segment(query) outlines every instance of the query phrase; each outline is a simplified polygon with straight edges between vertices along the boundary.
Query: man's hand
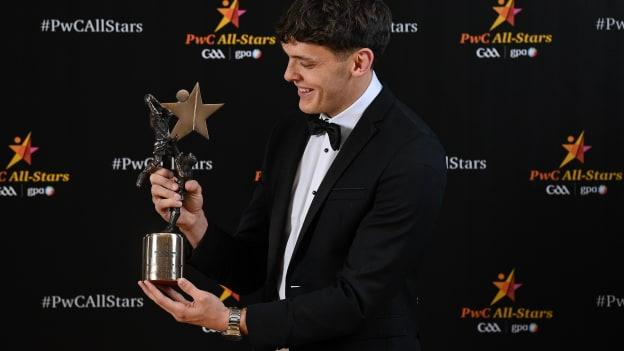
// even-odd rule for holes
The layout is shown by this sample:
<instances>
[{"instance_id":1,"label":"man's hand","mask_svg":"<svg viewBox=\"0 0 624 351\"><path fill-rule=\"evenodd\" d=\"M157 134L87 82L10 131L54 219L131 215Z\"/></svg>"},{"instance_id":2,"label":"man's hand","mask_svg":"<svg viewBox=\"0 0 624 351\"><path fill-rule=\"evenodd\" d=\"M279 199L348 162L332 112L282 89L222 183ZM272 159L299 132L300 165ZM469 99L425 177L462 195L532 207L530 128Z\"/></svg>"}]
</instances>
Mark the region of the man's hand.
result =
<instances>
[{"instance_id":1,"label":"man's hand","mask_svg":"<svg viewBox=\"0 0 624 351\"><path fill-rule=\"evenodd\" d=\"M161 290L149 281L139 281L138 284L147 296L163 309L172 315L176 321L191 324L216 330L223 331L227 329L229 314L228 308L215 295L197 288L189 281L181 277L178 281L178 286L186 293L192 297L192 301L187 300L184 296L171 287L160 287Z\"/></svg>"},{"instance_id":2,"label":"man's hand","mask_svg":"<svg viewBox=\"0 0 624 351\"><path fill-rule=\"evenodd\" d=\"M161 217L169 222L169 208L173 207L177 207L181 208L180 215L177 222L177 226L185 235L194 248L201 239L208 226L207 220L203 211L203 199L201 187L197 181L193 180L187 181L185 185L186 195L183 203L179 194L175 192L178 188L173 172L167 169L161 168L150 175L151 190L152 200L156 210Z\"/></svg>"}]
</instances>

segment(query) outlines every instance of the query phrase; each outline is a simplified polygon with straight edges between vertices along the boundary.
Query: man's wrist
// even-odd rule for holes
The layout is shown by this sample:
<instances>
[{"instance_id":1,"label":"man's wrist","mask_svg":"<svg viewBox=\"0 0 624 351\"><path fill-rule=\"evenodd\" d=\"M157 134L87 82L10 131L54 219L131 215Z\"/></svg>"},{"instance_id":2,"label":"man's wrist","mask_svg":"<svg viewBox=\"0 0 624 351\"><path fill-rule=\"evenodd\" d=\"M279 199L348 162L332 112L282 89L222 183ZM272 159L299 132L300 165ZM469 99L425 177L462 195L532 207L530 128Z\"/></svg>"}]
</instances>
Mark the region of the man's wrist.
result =
<instances>
[{"instance_id":1,"label":"man's wrist","mask_svg":"<svg viewBox=\"0 0 624 351\"><path fill-rule=\"evenodd\" d=\"M240 328L242 335L248 335L247 325L246 323L247 309L246 307L242 309L241 313L241 317Z\"/></svg>"},{"instance_id":2,"label":"man's wrist","mask_svg":"<svg viewBox=\"0 0 624 351\"><path fill-rule=\"evenodd\" d=\"M239 324L240 331L242 335L248 335L248 331L246 321L247 312L247 308L246 307L241 309L240 326ZM230 311L227 307L224 312L221 315L220 321L219 325L222 326L217 330L221 331L225 331L227 329L229 322L230 315Z\"/></svg>"},{"instance_id":3,"label":"man's wrist","mask_svg":"<svg viewBox=\"0 0 624 351\"><path fill-rule=\"evenodd\" d=\"M226 339L232 341L239 341L242 339L243 333L241 329L242 315L242 310L236 307L229 307L228 309L227 325L225 330L220 333Z\"/></svg>"},{"instance_id":4,"label":"man's wrist","mask_svg":"<svg viewBox=\"0 0 624 351\"><path fill-rule=\"evenodd\" d=\"M217 330L221 332L227 330L229 322L229 315L230 313L229 308L225 307L225 308L221 314L221 317L218 319L219 321Z\"/></svg>"},{"instance_id":5,"label":"man's wrist","mask_svg":"<svg viewBox=\"0 0 624 351\"><path fill-rule=\"evenodd\" d=\"M193 217L195 220L187 226L183 227L185 228L180 227L180 230L184 233L192 247L196 248L206 231L208 226L208 222L204 212L200 209L200 213Z\"/></svg>"}]
</instances>

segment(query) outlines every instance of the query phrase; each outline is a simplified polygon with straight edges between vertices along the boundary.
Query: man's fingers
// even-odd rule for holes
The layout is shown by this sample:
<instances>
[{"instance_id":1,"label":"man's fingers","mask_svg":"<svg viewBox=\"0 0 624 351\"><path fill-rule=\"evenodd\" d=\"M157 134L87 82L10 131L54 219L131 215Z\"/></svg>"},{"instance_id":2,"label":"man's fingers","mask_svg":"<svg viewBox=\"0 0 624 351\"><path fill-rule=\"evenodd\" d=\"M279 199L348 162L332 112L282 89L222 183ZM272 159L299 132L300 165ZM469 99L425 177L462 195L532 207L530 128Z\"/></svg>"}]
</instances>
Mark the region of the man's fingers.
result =
<instances>
[{"instance_id":1,"label":"man's fingers","mask_svg":"<svg viewBox=\"0 0 624 351\"><path fill-rule=\"evenodd\" d=\"M154 184L153 186L152 184L151 191L152 197L161 198L168 198L177 200L181 200L181 198L180 194L176 193L176 192L158 185Z\"/></svg>"},{"instance_id":2,"label":"man's fingers","mask_svg":"<svg viewBox=\"0 0 624 351\"><path fill-rule=\"evenodd\" d=\"M146 285L143 281L139 281L138 284L141 288L147 297L153 301L158 304L155 297L151 291Z\"/></svg>"},{"instance_id":3,"label":"man's fingers","mask_svg":"<svg viewBox=\"0 0 624 351\"><path fill-rule=\"evenodd\" d=\"M143 281L138 283L149 298L166 311L176 318L180 316L184 306L180 303L171 299L165 295L154 285L148 281Z\"/></svg>"},{"instance_id":4,"label":"man's fingers","mask_svg":"<svg viewBox=\"0 0 624 351\"><path fill-rule=\"evenodd\" d=\"M188 280L184 278L179 278L178 281L178 285L183 291L189 295L195 300L196 300L201 297L202 291L196 287Z\"/></svg>"},{"instance_id":5,"label":"man's fingers","mask_svg":"<svg viewBox=\"0 0 624 351\"><path fill-rule=\"evenodd\" d=\"M159 304L158 299L155 295L154 293L146 283L146 281L139 281L138 284L146 295L153 301L157 304Z\"/></svg>"},{"instance_id":6,"label":"man's fingers","mask_svg":"<svg viewBox=\"0 0 624 351\"><path fill-rule=\"evenodd\" d=\"M173 177L173 173L171 170L164 168L161 167L156 171L151 174L156 175L158 175L167 178L171 178Z\"/></svg>"},{"instance_id":7,"label":"man's fingers","mask_svg":"<svg viewBox=\"0 0 624 351\"><path fill-rule=\"evenodd\" d=\"M165 286L161 288L163 292L176 301L180 302L181 303L187 304L187 305L191 303L191 301L189 301L181 294L173 288L168 286Z\"/></svg>"},{"instance_id":8,"label":"man's fingers","mask_svg":"<svg viewBox=\"0 0 624 351\"><path fill-rule=\"evenodd\" d=\"M170 208L181 208L183 204L182 203L182 202L178 200L168 199L158 199L156 200L155 201L155 207L158 213L160 213L166 211Z\"/></svg>"},{"instance_id":9,"label":"man's fingers","mask_svg":"<svg viewBox=\"0 0 624 351\"><path fill-rule=\"evenodd\" d=\"M166 171L168 172L169 176L164 176L158 172L160 171L155 172L150 175L150 183L153 185L158 185L171 190L176 190L178 186L173 175L170 170L162 169L161 170Z\"/></svg>"},{"instance_id":10,"label":"man's fingers","mask_svg":"<svg viewBox=\"0 0 624 351\"><path fill-rule=\"evenodd\" d=\"M159 185L152 185L151 194L152 192L152 200L155 206L156 210L160 213L172 207L182 207L181 196L173 191L166 189Z\"/></svg>"},{"instance_id":11,"label":"man's fingers","mask_svg":"<svg viewBox=\"0 0 624 351\"><path fill-rule=\"evenodd\" d=\"M195 180L190 180L185 183L185 188L187 192L192 193L201 193L201 187L197 181Z\"/></svg>"}]
</instances>

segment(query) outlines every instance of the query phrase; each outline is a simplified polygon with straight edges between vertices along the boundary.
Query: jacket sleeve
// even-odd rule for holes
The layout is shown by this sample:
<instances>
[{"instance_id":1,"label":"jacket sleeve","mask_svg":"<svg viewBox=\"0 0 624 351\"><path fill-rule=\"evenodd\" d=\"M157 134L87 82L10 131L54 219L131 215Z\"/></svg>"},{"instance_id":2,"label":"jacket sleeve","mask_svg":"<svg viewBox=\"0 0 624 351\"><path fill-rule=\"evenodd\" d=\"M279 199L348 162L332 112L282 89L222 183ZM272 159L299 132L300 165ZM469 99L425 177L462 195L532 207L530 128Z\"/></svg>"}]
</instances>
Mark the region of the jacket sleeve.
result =
<instances>
[{"instance_id":1,"label":"jacket sleeve","mask_svg":"<svg viewBox=\"0 0 624 351\"><path fill-rule=\"evenodd\" d=\"M268 348L290 347L355 333L366 318L374 314L375 308L399 288L409 272L413 271L440 206L446 180L446 172L442 162L444 153L437 142L424 142L420 140L412 140L403 147L387 165L379 179L372 208L363 218L358 228L343 267L332 286L279 301L252 305L248 306L247 323L251 345L259 349Z\"/></svg>"},{"instance_id":2,"label":"jacket sleeve","mask_svg":"<svg viewBox=\"0 0 624 351\"><path fill-rule=\"evenodd\" d=\"M258 183L255 188L251 202L243 213L235 236L227 232L214 221L210 220L207 231L191 254L187 263L209 277L229 287L237 292L245 294L253 291L260 287L264 281L266 266L266 261L268 226L268 213L266 199L266 192L264 184Z\"/></svg>"},{"instance_id":3,"label":"jacket sleeve","mask_svg":"<svg viewBox=\"0 0 624 351\"><path fill-rule=\"evenodd\" d=\"M187 263L209 277L242 294L250 293L263 285L266 273L266 260L268 240L269 220L271 202L269 193L268 168L271 147L274 131L273 131L266 148L263 162L261 179L257 182L250 202L243 212L235 233L229 233L218 224L218 222L209 218L207 231L191 254Z\"/></svg>"}]
</instances>

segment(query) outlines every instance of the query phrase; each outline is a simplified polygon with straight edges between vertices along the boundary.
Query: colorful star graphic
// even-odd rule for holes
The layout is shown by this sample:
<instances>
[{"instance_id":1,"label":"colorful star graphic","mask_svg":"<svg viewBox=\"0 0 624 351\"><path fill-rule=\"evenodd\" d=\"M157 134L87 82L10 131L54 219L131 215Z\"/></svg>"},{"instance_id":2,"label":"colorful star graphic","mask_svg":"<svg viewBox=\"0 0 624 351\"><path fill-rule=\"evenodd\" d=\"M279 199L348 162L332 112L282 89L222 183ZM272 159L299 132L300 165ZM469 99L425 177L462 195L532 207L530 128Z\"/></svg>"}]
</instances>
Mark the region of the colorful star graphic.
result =
<instances>
[{"instance_id":1,"label":"colorful star graphic","mask_svg":"<svg viewBox=\"0 0 624 351\"><path fill-rule=\"evenodd\" d=\"M503 273L499 273L498 277L499 281L492 282L499 290L494 298L491 303L490 306L494 304L504 297L506 296L510 298L515 303L515 292L518 288L522 286L522 284L515 284L514 269L513 268L511 272L508 276L506 280Z\"/></svg>"},{"instance_id":2,"label":"colorful star graphic","mask_svg":"<svg viewBox=\"0 0 624 351\"><path fill-rule=\"evenodd\" d=\"M584 130L576 140L574 143L574 137L568 136L567 141L568 139L569 144L562 144L563 148L564 148L569 152L566 156L559 167L561 168L573 160L578 159L582 163L584 163L584 156L585 152L592 148L591 146L585 145L584 142Z\"/></svg>"},{"instance_id":3,"label":"colorful star graphic","mask_svg":"<svg viewBox=\"0 0 624 351\"><path fill-rule=\"evenodd\" d=\"M5 169L8 169L23 159L28 165L31 165L32 159L32 154L38 150L38 147L31 146L31 133L30 131L22 143L21 138L15 137L14 141L17 145L9 145L10 149L14 151L15 154Z\"/></svg>"},{"instance_id":4,"label":"colorful star graphic","mask_svg":"<svg viewBox=\"0 0 624 351\"><path fill-rule=\"evenodd\" d=\"M224 8L220 8L216 9L223 15L223 17L218 25L215 30L216 33L218 31L230 22L237 28L239 27L239 17L243 15L247 11L239 8L238 0L234 0L228 8L229 0L224 0L223 3Z\"/></svg>"},{"instance_id":5,"label":"colorful star graphic","mask_svg":"<svg viewBox=\"0 0 624 351\"><path fill-rule=\"evenodd\" d=\"M513 26L515 25L515 15L522 11L522 8L514 8L515 0L508 0L507 4L503 6L496 6L492 8L499 14L499 15L489 30L491 31L506 21ZM501 5L503 5L504 0L500 0L497 2Z\"/></svg>"}]
</instances>

